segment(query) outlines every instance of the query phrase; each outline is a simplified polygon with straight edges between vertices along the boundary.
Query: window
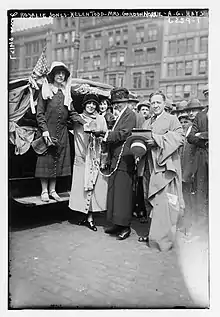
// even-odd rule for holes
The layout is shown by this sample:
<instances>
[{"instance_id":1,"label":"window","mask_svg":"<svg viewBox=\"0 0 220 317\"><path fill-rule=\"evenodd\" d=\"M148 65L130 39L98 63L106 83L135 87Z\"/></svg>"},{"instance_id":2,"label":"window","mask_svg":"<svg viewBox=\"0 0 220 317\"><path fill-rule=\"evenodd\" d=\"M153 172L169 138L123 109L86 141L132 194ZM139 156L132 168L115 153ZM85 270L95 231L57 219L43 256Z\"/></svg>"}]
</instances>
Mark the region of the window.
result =
<instances>
[{"instance_id":1,"label":"window","mask_svg":"<svg viewBox=\"0 0 220 317\"><path fill-rule=\"evenodd\" d=\"M136 42L139 43L144 42L144 27L136 27Z\"/></svg>"},{"instance_id":2,"label":"window","mask_svg":"<svg viewBox=\"0 0 220 317\"><path fill-rule=\"evenodd\" d=\"M177 54L181 54L180 55L185 53L185 40L178 40L177 43Z\"/></svg>"},{"instance_id":3,"label":"window","mask_svg":"<svg viewBox=\"0 0 220 317\"><path fill-rule=\"evenodd\" d=\"M96 49L100 49L101 47L101 34L96 34L95 37L95 42L94 40L95 48Z\"/></svg>"},{"instance_id":4,"label":"window","mask_svg":"<svg viewBox=\"0 0 220 317\"><path fill-rule=\"evenodd\" d=\"M40 47L40 51L41 51L45 48L46 44L46 39L42 39L44 40L40 40L40 45L39 43Z\"/></svg>"},{"instance_id":5,"label":"window","mask_svg":"<svg viewBox=\"0 0 220 317\"><path fill-rule=\"evenodd\" d=\"M151 48L147 48L147 60L150 61L155 59L156 49L157 48L153 47Z\"/></svg>"},{"instance_id":6,"label":"window","mask_svg":"<svg viewBox=\"0 0 220 317\"><path fill-rule=\"evenodd\" d=\"M71 41L74 42L75 40L75 31L72 31L71 34Z\"/></svg>"},{"instance_id":7,"label":"window","mask_svg":"<svg viewBox=\"0 0 220 317\"><path fill-rule=\"evenodd\" d=\"M31 68L31 57L26 57L25 60L25 68L28 68L26 69Z\"/></svg>"},{"instance_id":8,"label":"window","mask_svg":"<svg viewBox=\"0 0 220 317\"><path fill-rule=\"evenodd\" d=\"M203 91L204 87L205 89L206 84L204 83L200 83L202 84L198 84L198 97L199 99L203 99L204 98Z\"/></svg>"},{"instance_id":9,"label":"window","mask_svg":"<svg viewBox=\"0 0 220 317\"><path fill-rule=\"evenodd\" d=\"M123 41L124 45L127 45L128 41L128 30L127 29L123 29Z\"/></svg>"},{"instance_id":10,"label":"window","mask_svg":"<svg viewBox=\"0 0 220 317\"><path fill-rule=\"evenodd\" d=\"M92 76L92 81L99 82L100 81L100 77L98 76Z\"/></svg>"},{"instance_id":11,"label":"window","mask_svg":"<svg viewBox=\"0 0 220 317\"><path fill-rule=\"evenodd\" d=\"M174 77L175 75L175 64L173 63L168 63L168 77Z\"/></svg>"},{"instance_id":12,"label":"window","mask_svg":"<svg viewBox=\"0 0 220 317\"><path fill-rule=\"evenodd\" d=\"M146 72L145 75L146 85L145 83L146 88L154 88L155 73L152 71L148 72Z\"/></svg>"},{"instance_id":13,"label":"window","mask_svg":"<svg viewBox=\"0 0 220 317\"><path fill-rule=\"evenodd\" d=\"M113 86L116 86L116 75L114 74L110 74L109 77L109 84Z\"/></svg>"},{"instance_id":14,"label":"window","mask_svg":"<svg viewBox=\"0 0 220 317\"><path fill-rule=\"evenodd\" d=\"M116 45L120 45L121 39L121 37L120 30L116 30Z\"/></svg>"},{"instance_id":15,"label":"window","mask_svg":"<svg viewBox=\"0 0 220 317\"><path fill-rule=\"evenodd\" d=\"M64 48L64 59L66 62L69 58L69 48Z\"/></svg>"},{"instance_id":16,"label":"window","mask_svg":"<svg viewBox=\"0 0 220 317\"><path fill-rule=\"evenodd\" d=\"M135 63L138 64L142 64L144 61L144 51L142 49L139 49L135 50Z\"/></svg>"},{"instance_id":17,"label":"window","mask_svg":"<svg viewBox=\"0 0 220 317\"><path fill-rule=\"evenodd\" d=\"M100 69L101 59L99 55L95 56L94 55L93 61L93 65L94 69Z\"/></svg>"},{"instance_id":18,"label":"window","mask_svg":"<svg viewBox=\"0 0 220 317\"><path fill-rule=\"evenodd\" d=\"M186 40L186 53L193 53L194 49L193 51L193 46L194 42L193 38L190 38Z\"/></svg>"},{"instance_id":19,"label":"window","mask_svg":"<svg viewBox=\"0 0 220 317\"><path fill-rule=\"evenodd\" d=\"M11 66L11 70L13 71L14 70L18 70L19 68L19 59L15 58L17 59L14 59L10 60L11 64L10 62Z\"/></svg>"},{"instance_id":20,"label":"window","mask_svg":"<svg viewBox=\"0 0 220 317\"><path fill-rule=\"evenodd\" d=\"M166 97L168 98L172 98L173 96L173 86L167 86L166 89Z\"/></svg>"},{"instance_id":21,"label":"window","mask_svg":"<svg viewBox=\"0 0 220 317\"><path fill-rule=\"evenodd\" d=\"M64 33L64 43L68 43L69 38L69 34L68 33Z\"/></svg>"},{"instance_id":22,"label":"window","mask_svg":"<svg viewBox=\"0 0 220 317\"><path fill-rule=\"evenodd\" d=\"M57 34L56 39L56 40L58 44L62 43L62 34Z\"/></svg>"},{"instance_id":23,"label":"window","mask_svg":"<svg viewBox=\"0 0 220 317\"><path fill-rule=\"evenodd\" d=\"M200 51L203 52L208 52L208 37L207 36L205 37L201 37L200 40Z\"/></svg>"},{"instance_id":24,"label":"window","mask_svg":"<svg viewBox=\"0 0 220 317\"><path fill-rule=\"evenodd\" d=\"M33 53L38 53L39 51L39 42L33 42Z\"/></svg>"},{"instance_id":25,"label":"window","mask_svg":"<svg viewBox=\"0 0 220 317\"><path fill-rule=\"evenodd\" d=\"M183 98L190 98L191 94L191 85L185 85L184 88L184 94Z\"/></svg>"},{"instance_id":26,"label":"window","mask_svg":"<svg viewBox=\"0 0 220 317\"><path fill-rule=\"evenodd\" d=\"M185 75L192 75L192 61L186 61L185 64Z\"/></svg>"},{"instance_id":27,"label":"window","mask_svg":"<svg viewBox=\"0 0 220 317\"><path fill-rule=\"evenodd\" d=\"M209 27L209 18L205 17L200 17L200 23L202 26L202 28L208 29Z\"/></svg>"},{"instance_id":28,"label":"window","mask_svg":"<svg viewBox=\"0 0 220 317\"><path fill-rule=\"evenodd\" d=\"M176 75L179 76L184 76L184 63L182 62L177 62L176 65Z\"/></svg>"},{"instance_id":29,"label":"window","mask_svg":"<svg viewBox=\"0 0 220 317\"><path fill-rule=\"evenodd\" d=\"M84 57L83 62L83 67L84 71L87 71L89 69L89 65L90 59L89 57Z\"/></svg>"},{"instance_id":30,"label":"window","mask_svg":"<svg viewBox=\"0 0 220 317\"><path fill-rule=\"evenodd\" d=\"M25 55L27 56L31 56L32 52L32 47L31 43L27 43L29 44L25 44Z\"/></svg>"},{"instance_id":31,"label":"window","mask_svg":"<svg viewBox=\"0 0 220 317\"><path fill-rule=\"evenodd\" d=\"M118 87L123 87L124 85L124 75L123 74L119 74L118 77Z\"/></svg>"},{"instance_id":32,"label":"window","mask_svg":"<svg viewBox=\"0 0 220 317\"><path fill-rule=\"evenodd\" d=\"M168 48L168 55L175 55L176 53L176 41L169 41Z\"/></svg>"},{"instance_id":33,"label":"window","mask_svg":"<svg viewBox=\"0 0 220 317\"><path fill-rule=\"evenodd\" d=\"M141 72L137 72L139 73L134 73L133 76L133 88L141 88L141 78L142 76Z\"/></svg>"},{"instance_id":34,"label":"window","mask_svg":"<svg viewBox=\"0 0 220 317\"><path fill-rule=\"evenodd\" d=\"M38 56L34 56L33 59L33 65L31 66L35 67L39 58Z\"/></svg>"},{"instance_id":35,"label":"window","mask_svg":"<svg viewBox=\"0 0 220 317\"><path fill-rule=\"evenodd\" d=\"M64 18L64 26L67 27L68 27L68 18Z\"/></svg>"},{"instance_id":36,"label":"window","mask_svg":"<svg viewBox=\"0 0 220 317\"><path fill-rule=\"evenodd\" d=\"M84 39L84 44L85 50L91 50L92 48L92 41L91 36L85 36Z\"/></svg>"},{"instance_id":37,"label":"window","mask_svg":"<svg viewBox=\"0 0 220 317\"><path fill-rule=\"evenodd\" d=\"M71 47L70 50L70 57L72 61L74 58L74 47Z\"/></svg>"},{"instance_id":38,"label":"window","mask_svg":"<svg viewBox=\"0 0 220 317\"><path fill-rule=\"evenodd\" d=\"M206 74L207 72L208 65L207 60L200 60L199 63L199 74Z\"/></svg>"},{"instance_id":39,"label":"window","mask_svg":"<svg viewBox=\"0 0 220 317\"><path fill-rule=\"evenodd\" d=\"M158 31L156 28L152 28L148 30L148 39L149 41L154 40L156 40L157 39Z\"/></svg>"},{"instance_id":40,"label":"window","mask_svg":"<svg viewBox=\"0 0 220 317\"><path fill-rule=\"evenodd\" d=\"M178 98L182 98L183 92L183 86L181 85L176 85L175 88L175 97Z\"/></svg>"},{"instance_id":41,"label":"window","mask_svg":"<svg viewBox=\"0 0 220 317\"><path fill-rule=\"evenodd\" d=\"M109 47L112 47L114 45L114 41L113 32L109 32L108 35L109 39L108 37L108 41Z\"/></svg>"},{"instance_id":42,"label":"window","mask_svg":"<svg viewBox=\"0 0 220 317\"><path fill-rule=\"evenodd\" d=\"M72 26L75 26L75 21L73 17L71 21Z\"/></svg>"},{"instance_id":43,"label":"window","mask_svg":"<svg viewBox=\"0 0 220 317\"><path fill-rule=\"evenodd\" d=\"M123 66L125 63L125 53L124 52L120 52L119 59L119 66Z\"/></svg>"},{"instance_id":44,"label":"window","mask_svg":"<svg viewBox=\"0 0 220 317\"><path fill-rule=\"evenodd\" d=\"M117 54L115 53L111 53L110 56L110 67L116 67L117 61Z\"/></svg>"},{"instance_id":45,"label":"window","mask_svg":"<svg viewBox=\"0 0 220 317\"><path fill-rule=\"evenodd\" d=\"M57 49L56 54L57 52L57 60L60 61L62 60L62 49Z\"/></svg>"}]
</instances>

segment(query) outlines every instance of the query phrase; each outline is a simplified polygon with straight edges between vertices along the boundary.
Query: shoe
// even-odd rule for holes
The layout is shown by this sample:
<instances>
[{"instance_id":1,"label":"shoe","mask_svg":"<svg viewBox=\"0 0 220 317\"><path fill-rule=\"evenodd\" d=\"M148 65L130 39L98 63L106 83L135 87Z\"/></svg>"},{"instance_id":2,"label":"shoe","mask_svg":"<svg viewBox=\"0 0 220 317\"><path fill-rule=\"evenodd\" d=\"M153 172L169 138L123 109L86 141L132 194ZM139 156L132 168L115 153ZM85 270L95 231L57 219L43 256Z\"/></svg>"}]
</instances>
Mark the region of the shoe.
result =
<instances>
[{"instance_id":1,"label":"shoe","mask_svg":"<svg viewBox=\"0 0 220 317\"><path fill-rule=\"evenodd\" d=\"M126 228L122 230L118 235L117 233L117 240L124 240L130 236L131 231L130 227L126 227Z\"/></svg>"},{"instance_id":2,"label":"shoe","mask_svg":"<svg viewBox=\"0 0 220 317\"><path fill-rule=\"evenodd\" d=\"M46 190L42 192L41 195L41 200L44 202L49 202L49 196L47 190Z\"/></svg>"},{"instance_id":3,"label":"shoe","mask_svg":"<svg viewBox=\"0 0 220 317\"><path fill-rule=\"evenodd\" d=\"M61 202L61 199L59 195L57 194L55 190L52 190L51 192L50 190L49 197L59 202L60 200Z\"/></svg>"},{"instance_id":4,"label":"shoe","mask_svg":"<svg viewBox=\"0 0 220 317\"><path fill-rule=\"evenodd\" d=\"M91 221L89 222L86 218L78 222L78 225L82 225L86 226L93 231L97 231L97 227L95 225L93 221Z\"/></svg>"},{"instance_id":5,"label":"shoe","mask_svg":"<svg viewBox=\"0 0 220 317\"><path fill-rule=\"evenodd\" d=\"M114 225L110 227L106 229L105 228L105 233L108 234L116 234L120 232L121 230L121 226L117 225Z\"/></svg>"},{"instance_id":6,"label":"shoe","mask_svg":"<svg viewBox=\"0 0 220 317\"><path fill-rule=\"evenodd\" d=\"M143 242L147 243L149 240L148 236L141 236L138 238L138 242Z\"/></svg>"}]
</instances>

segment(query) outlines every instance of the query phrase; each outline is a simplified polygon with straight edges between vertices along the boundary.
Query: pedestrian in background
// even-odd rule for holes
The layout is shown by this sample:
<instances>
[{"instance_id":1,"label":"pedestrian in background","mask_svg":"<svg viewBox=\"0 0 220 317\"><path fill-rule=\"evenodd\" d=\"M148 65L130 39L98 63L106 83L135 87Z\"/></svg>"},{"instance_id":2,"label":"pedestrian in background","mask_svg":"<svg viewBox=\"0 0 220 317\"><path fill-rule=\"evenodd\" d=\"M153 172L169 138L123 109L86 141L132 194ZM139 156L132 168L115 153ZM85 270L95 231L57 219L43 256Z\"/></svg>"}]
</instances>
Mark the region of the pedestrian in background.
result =
<instances>
[{"instance_id":1,"label":"pedestrian in background","mask_svg":"<svg viewBox=\"0 0 220 317\"><path fill-rule=\"evenodd\" d=\"M90 229L94 231L98 231L93 218L93 212L100 212L106 210L107 192L107 179L102 176L99 172L99 167L101 163L101 144L102 138L107 130L107 125L104 116L99 114L99 98L94 94L88 94L84 97L82 106L83 108L82 119L86 122L83 126L79 124L74 126L75 161L74 161L72 183L69 204L69 208L78 211L86 215L79 223L79 225L85 225Z\"/></svg>"},{"instance_id":2,"label":"pedestrian in background","mask_svg":"<svg viewBox=\"0 0 220 317\"><path fill-rule=\"evenodd\" d=\"M100 104L99 103L100 114L104 116L107 124L108 129L112 129L113 126L115 122L115 116L113 114L113 108L111 104L109 99L103 96L99 96L99 100Z\"/></svg>"},{"instance_id":3,"label":"pedestrian in background","mask_svg":"<svg viewBox=\"0 0 220 317\"><path fill-rule=\"evenodd\" d=\"M112 226L106 229L104 233L116 235L118 240L124 240L130 235L131 231L130 227L132 214L132 178L134 170L134 158L129 149L125 143L126 140L131 134L132 129L135 128L136 119L135 114L128 106L129 102L129 91L125 88L114 88L111 92L111 101L115 108L119 111L119 115L112 130L107 132L104 141L109 145L110 155L110 175L108 185L107 210L107 218L112 224Z\"/></svg>"},{"instance_id":4,"label":"pedestrian in background","mask_svg":"<svg viewBox=\"0 0 220 317\"><path fill-rule=\"evenodd\" d=\"M139 168L144 178L144 193L152 208L150 216L151 218L149 237L140 237L139 241L147 241L150 247L155 247L162 251L167 251L172 248L175 238L177 220L184 208L184 203L182 195L182 189L181 166L179 153L179 149L184 140L183 130L177 117L165 112L165 96L161 91L151 94L150 99L153 116L143 124L143 128L152 131L152 138L146 141L148 149L147 153L140 161Z\"/></svg>"},{"instance_id":5,"label":"pedestrian in background","mask_svg":"<svg viewBox=\"0 0 220 317\"><path fill-rule=\"evenodd\" d=\"M67 84L67 81L70 76L70 73L65 64L58 62L53 62L48 77L49 83L44 84L38 98L36 117L39 129L38 136L42 135L45 143L49 147L44 155L39 155L37 161L35 175L36 177L40 178L42 190L41 195L41 201L48 202L50 198L60 201L61 199L56 190L56 178L60 176L66 176L71 175L71 169L70 148L67 124L68 118L73 122L78 122L79 125L83 125L84 121L74 109L72 104L72 100L70 96L70 90ZM48 192L48 185L49 187L49 195Z\"/></svg>"},{"instance_id":6,"label":"pedestrian in background","mask_svg":"<svg viewBox=\"0 0 220 317\"><path fill-rule=\"evenodd\" d=\"M196 203L196 211L198 215L208 216L208 101L209 91L207 86L203 91L204 97L205 95L207 105L203 110L197 113L195 118L190 132L187 138L188 142L196 146L196 151L194 159L194 183Z\"/></svg>"},{"instance_id":7,"label":"pedestrian in background","mask_svg":"<svg viewBox=\"0 0 220 317\"><path fill-rule=\"evenodd\" d=\"M143 123L150 117L150 102L146 100L145 101L139 102L137 105L137 119L136 128L142 128Z\"/></svg>"}]
</instances>

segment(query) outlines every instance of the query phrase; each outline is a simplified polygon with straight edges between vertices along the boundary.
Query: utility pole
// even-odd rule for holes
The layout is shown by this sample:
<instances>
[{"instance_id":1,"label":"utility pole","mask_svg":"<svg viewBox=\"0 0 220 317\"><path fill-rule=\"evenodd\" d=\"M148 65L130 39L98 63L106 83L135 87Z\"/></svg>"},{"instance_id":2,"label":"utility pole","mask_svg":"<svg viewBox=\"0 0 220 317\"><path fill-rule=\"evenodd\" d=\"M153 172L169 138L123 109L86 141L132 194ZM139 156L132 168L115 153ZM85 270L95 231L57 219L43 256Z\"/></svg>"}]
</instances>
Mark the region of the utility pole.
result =
<instances>
[{"instance_id":1,"label":"utility pole","mask_svg":"<svg viewBox=\"0 0 220 317\"><path fill-rule=\"evenodd\" d=\"M81 18L77 17L75 19L75 24L76 28L75 32L74 49L74 59L73 76L75 78L77 78L78 65L79 61L79 55L80 39L80 19Z\"/></svg>"}]
</instances>

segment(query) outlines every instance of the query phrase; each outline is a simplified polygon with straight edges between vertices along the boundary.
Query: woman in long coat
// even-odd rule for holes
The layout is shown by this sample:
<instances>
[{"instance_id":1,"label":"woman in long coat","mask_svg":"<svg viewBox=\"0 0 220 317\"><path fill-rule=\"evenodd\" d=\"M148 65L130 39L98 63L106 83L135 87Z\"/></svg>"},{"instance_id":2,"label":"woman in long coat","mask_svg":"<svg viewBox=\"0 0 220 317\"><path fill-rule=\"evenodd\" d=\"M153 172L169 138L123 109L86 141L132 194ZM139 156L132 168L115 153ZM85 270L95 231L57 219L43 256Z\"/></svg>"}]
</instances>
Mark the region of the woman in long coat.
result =
<instances>
[{"instance_id":1,"label":"woman in long coat","mask_svg":"<svg viewBox=\"0 0 220 317\"><path fill-rule=\"evenodd\" d=\"M42 191L41 196L42 201L48 202L50 198L60 201L60 198L55 189L56 183L56 178L59 176L66 176L71 175L70 146L67 125L67 120L70 119L83 125L84 122L78 113L73 109L71 101L70 93L66 84L70 74L70 73L64 63L58 62L53 62L48 77L50 84L44 84L41 91L39 94L36 117L39 129L39 134L43 136L44 142L49 146L46 154L38 156L36 167L35 176L40 178L41 180ZM48 193L48 184L49 186L49 196Z\"/></svg>"},{"instance_id":2,"label":"woman in long coat","mask_svg":"<svg viewBox=\"0 0 220 317\"><path fill-rule=\"evenodd\" d=\"M106 211L107 187L107 179L100 173L99 168L101 165L101 140L107 130L107 125L104 116L98 114L99 101L97 96L93 94L89 94L84 96L83 105L84 110L81 116L87 122L83 126L77 123L74 127L75 158L74 162L72 184L69 205L70 209L82 212L87 216L79 223L87 226L94 231L98 231L93 220L93 212Z\"/></svg>"}]
</instances>

